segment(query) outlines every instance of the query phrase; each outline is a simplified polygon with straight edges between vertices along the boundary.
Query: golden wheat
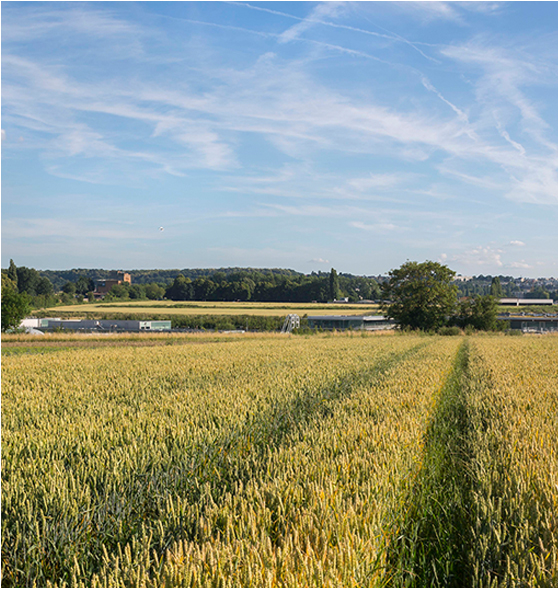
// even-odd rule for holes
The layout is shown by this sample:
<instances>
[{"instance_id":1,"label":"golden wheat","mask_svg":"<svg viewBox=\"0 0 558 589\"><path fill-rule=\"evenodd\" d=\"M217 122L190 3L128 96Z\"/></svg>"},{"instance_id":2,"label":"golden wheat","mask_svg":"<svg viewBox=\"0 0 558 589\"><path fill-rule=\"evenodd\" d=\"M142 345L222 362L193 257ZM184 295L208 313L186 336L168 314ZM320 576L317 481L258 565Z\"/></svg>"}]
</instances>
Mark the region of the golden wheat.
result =
<instances>
[{"instance_id":1,"label":"golden wheat","mask_svg":"<svg viewBox=\"0 0 558 589\"><path fill-rule=\"evenodd\" d=\"M56 337L44 339L40 354L5 356L2 363L2 585L9 586L375 586L398 581L405 586L422 577L428 585L440 584L438 573L451 564L452 555L463 551L466 572L446 569L464 584L479 586L557 586L558 470L558 338L371 336L353 334L300 337L267 335L150 337L150 347L134 345L139 337L95 338L93 347L55 350ZM428 509L458 523L444 535L445 519L422 522ZM434 551L419 551L424 538L439 544ZM63 346L86 341L82 336L63 337ZM417 562L422 555L440 562ZM29 340L17 338L13 344L24 346Z\"/></svg>"}]
</instances>

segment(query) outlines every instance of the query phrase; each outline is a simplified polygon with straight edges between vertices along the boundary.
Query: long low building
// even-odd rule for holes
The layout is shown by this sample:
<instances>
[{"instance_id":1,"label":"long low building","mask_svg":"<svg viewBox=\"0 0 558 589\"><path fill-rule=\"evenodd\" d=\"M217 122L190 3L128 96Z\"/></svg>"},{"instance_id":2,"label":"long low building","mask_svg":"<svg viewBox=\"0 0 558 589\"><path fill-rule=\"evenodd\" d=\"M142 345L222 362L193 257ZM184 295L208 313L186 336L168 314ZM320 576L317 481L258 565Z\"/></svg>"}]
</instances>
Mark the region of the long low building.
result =
<instances>
[{"instance_id":1,"label":"long low building","mask_svg":"<svg viewBox=\"0 0 558 589\"><path fill-rule=\"evenodd\" d=\"M310 328L317 328L331 330L344 330L348 329L375 330L391 329L395 327L395 321L383 316L366 316L344 315L334 316L330 314L325 316L307 316L308 324Z\"/></svg>"},{"instance_id":2,"label":"long low building","mask_svg":"<svg viewBox=\"0 0 558 589\"><path fill-rule=\"evenodd\" d=\"M553 299L538 299L516 298L502 298L498 301L500 305L511 306L547 305L553 305L554 303Z\"/></svg>"},{"instance_id":3,"label":"long low building","mask_svg":"<svg viewBox=\"0 0 558 589\"><path fill-rule=\"evenodd\" d=\"M55 330L59 329L75 331L121 332L167 331L171 331L171 320L165 320L150 321L128 320L63 319L57 318L44 318L42 319L27 319L22 322L22 327L43 330Z\"/></svg>"},{"instance_id":4,"label":"long low building","mask_svg":"<svg viewBox=\"0 0 558 589\"><path fill-rule=\"evenodd\" d=\"M509 322L510 329L521 330L527 332L549 332L558 331L558 316L548 316L542 315L538 316L522 315L500 315L499 319Z\"/></svg>"}]
</instances>

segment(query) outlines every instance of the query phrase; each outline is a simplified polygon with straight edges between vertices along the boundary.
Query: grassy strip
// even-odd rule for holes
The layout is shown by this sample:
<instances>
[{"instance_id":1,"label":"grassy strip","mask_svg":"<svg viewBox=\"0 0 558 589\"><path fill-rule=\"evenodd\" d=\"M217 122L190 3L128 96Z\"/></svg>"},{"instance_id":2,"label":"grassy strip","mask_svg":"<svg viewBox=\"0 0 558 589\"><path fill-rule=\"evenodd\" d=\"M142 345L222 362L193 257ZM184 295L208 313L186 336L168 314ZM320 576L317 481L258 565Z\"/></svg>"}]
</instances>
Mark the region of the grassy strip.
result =
<instances>
[{"instance_id":1,"label":"grassy strip","mask_svg":"<svg viewBox=\"0 0 558 589\"><path fill-rule=\"evenodd\" d=\"M556 349L551 340L511 343L496 338L465 341L457 355L452 373L441 390L437 406L426 436L423 461L408 495L406 512L399 516L390 535L385 585L404 587L510 587L557 586L558 570L556 458L556 368L542 352L538 358L532 351L545 349L548 355Z\"/></svg>"},{"instance_id":2,"label":"grassy strip","mask_svg":"<svg viewBox=\"0 0 558 589\"><path fill-rule=\"evenodd\" d=\"M46 354L54 352L63 351L68 351L70 348L67 346L62 347L44 346L29 347L25 346L20 346L16 347L2 347L1 354L3 356L16 356L32 354Z\"/></svg>"},{"instance_id":3,"label":"grassy strip","mask_svg":"<svg viewBox=\"0 0 558 589\"><path fill-rule=\"evenodd\" d=\"M387 586L411 587L458 587L471 586L471 572L469 564L471 522L470 507L472 481L470 464L472 459L471 436L471 421L468 404L468 381L469 345L465 341L458 351L453 370L441 391L435 413L426 435L424 459L409 497L409 507L397 525L389 548Z\"/></svg>"}]
</instances>

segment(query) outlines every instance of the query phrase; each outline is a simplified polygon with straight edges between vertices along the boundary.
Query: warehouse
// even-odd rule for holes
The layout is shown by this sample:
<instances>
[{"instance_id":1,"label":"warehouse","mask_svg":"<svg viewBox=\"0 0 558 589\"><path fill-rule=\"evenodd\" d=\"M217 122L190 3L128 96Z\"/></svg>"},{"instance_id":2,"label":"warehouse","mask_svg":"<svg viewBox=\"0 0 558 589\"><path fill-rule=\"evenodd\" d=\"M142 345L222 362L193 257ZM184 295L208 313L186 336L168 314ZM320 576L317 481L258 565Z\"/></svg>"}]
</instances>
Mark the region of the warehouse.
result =
<instances>
[{"instance_id":1,"label":"warehouse","mask_svg":"<svg viewBox=\"0 0 558 589\"><path fill-rule=\"evenodd\" d=\"M508 322L509 322L510 328L527 332L537 332L542 333L547 332L558 331L558 316L551 316L547 315L533 316L522 315L514 316L509 316L503 315L498 318Z\"/></svg>"},{"instance_id":2,"label":"warehouse","mask_svg":"<svg viewBox=\"0 0 558 589\"><path fill-rule=\"evenodd\" d=\"M326 316L308 316L308 324L310 328L317 328L329 330L343 330L347 329L374 330L391 329L395 327L395 323L393 320L383 316L366 316L350 315L338 316L328 315Z\"/></svg>"}]
</instances>

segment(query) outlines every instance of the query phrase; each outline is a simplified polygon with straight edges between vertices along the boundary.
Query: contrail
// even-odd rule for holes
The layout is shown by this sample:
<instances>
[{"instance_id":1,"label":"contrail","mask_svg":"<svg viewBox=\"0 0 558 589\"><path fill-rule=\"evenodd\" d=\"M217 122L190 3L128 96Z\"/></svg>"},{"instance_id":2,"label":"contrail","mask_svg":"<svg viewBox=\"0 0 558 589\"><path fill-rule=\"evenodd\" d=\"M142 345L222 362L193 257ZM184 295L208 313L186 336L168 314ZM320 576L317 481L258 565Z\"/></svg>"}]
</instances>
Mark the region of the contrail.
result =
<instances>
[{"instance_id":1,"label":"contrail","mask_svg":"<svg viewBox=\"0 0 558 589\"><path fill-rule=\"evenodd\" d=\"M441 63L437 60L429 56L422 51L411 42L397 34L393 33L388 35L354 27L321 20L308 17L304 18L271 9L251 5L247 3L231 1L229 3L247 8L293 19L299 21L303 21L310 22L327 26L356 32L376 37L404 43L411 47L426 59L435 63Z\"/></svg>"}]
</instances>

